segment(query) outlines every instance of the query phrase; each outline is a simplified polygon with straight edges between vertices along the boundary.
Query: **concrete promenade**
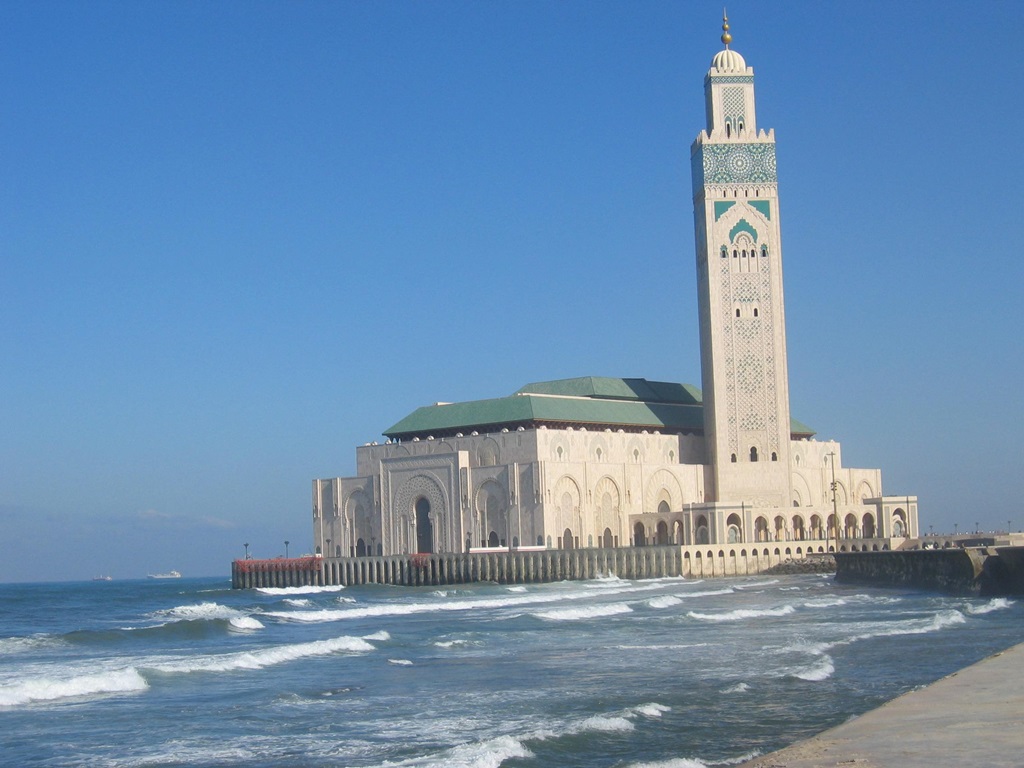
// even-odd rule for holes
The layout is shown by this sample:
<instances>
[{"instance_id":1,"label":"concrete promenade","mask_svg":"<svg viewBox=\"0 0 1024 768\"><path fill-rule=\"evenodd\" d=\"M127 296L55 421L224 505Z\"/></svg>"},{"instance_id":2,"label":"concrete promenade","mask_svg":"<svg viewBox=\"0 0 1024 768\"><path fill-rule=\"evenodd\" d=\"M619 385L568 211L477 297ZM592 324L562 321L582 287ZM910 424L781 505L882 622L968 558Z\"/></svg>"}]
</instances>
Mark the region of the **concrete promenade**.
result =
<instances>
[{"instance_id":1,"label":"concrete promenade","mask_svg":"<svg viewBox=\"0 0 1024 768\"><path fill-rule=\"evenodd\" d=\"M1024 644L1020 644L944 678L925 688L910 692L872 711L810 739L742 764L741 768L820 768L838 766L857 768L935 768L942 766L1024 767Z\"/></svg>"}]
</instances>

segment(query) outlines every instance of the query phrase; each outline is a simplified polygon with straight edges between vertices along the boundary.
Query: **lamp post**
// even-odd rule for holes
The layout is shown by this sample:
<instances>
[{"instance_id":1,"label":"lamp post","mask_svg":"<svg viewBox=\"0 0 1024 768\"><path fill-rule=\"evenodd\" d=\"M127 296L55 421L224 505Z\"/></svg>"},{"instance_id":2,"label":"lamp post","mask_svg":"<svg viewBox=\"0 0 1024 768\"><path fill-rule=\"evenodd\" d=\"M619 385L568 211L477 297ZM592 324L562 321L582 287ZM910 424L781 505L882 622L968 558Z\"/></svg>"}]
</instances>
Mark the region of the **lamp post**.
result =
<instances>
[{"instance_id":1,"label":"lamp post","mask_svg":"<svg viewBox=\"0 0 1024 768\"><path fill-rule=\"evenodd\" d=\"M284 541L286 552L285 558L288 559L289 556L288 551L289 543L291 543L287 540Z\"/></svg>"},{"instance_id":2,"label":"lamp post","mask_svg":"<svg viewBox=\"0 0 1024 768\"><path fill-rule=\"evenodd\" d=\"M249 543L247 542L243 544L243 545L245 549L245 560L249 560L249 552L248 554Z\"/></svg>"},{"instance_id":3,"label":"lamp post","mask_svg":"<svg viewBox=\"0 0 1024 768\"><path fill-rule=\"evenodd\" d=\"M328 557L332 556L331 555L331 540L332 539L328 538L326 539L327 549L325 555Z\"/></svg>"},{"instance_id":4,"label":"lamp post","mask_svg":"<svg viewBox=\"0 0 1024 768\"><path fill-rule=\"evenodd\" d=\"M831 459L831 485L833 508L833 513L836 539L835 552L838 553L839 549L839 523L837 507L837 484L835 478L835 452L833 450L828 454Z\"/></svg>"}]
</instances>

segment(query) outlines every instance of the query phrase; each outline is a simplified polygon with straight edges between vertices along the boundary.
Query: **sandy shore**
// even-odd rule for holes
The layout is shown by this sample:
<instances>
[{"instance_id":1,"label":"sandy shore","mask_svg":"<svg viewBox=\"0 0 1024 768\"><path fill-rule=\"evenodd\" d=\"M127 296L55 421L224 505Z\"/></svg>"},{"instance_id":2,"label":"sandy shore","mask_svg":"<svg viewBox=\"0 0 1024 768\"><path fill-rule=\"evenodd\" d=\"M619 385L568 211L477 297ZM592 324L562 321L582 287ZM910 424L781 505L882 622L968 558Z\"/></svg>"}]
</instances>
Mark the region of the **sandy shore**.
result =
<instances>
[{"instance_id":1,"label":"sandy shore","mask_svg":"<svg viewBox=\"0 0 1024 768\"><path fill-rule=\"evenodd\" d=\"M810 739L742 764L739 768L820 768L838 766L858 768L937 768L941 766L994 766L1019 768L1024 765L1024 643L948 676L925 688L910 692L872 711Z\"/></svg>"}]
</instances>

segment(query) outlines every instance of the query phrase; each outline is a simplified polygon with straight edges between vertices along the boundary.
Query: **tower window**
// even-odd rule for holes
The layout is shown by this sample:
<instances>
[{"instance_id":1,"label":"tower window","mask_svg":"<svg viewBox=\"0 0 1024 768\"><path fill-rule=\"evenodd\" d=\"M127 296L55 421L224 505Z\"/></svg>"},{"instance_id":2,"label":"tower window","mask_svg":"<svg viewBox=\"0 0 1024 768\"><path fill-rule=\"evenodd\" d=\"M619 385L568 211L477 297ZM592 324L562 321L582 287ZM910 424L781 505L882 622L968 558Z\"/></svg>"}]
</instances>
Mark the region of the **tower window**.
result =
<instances>
[{"instance_id":1,"label":"tower window","mask_svg":"<svg viewBox=\"0 0 1024 768\"><path fill-rule=\"evenodd\" d=\"M727 258L728 254L728 249L724 246L722 246L721 251L721 257L723 258Z\"/></svg>"},{"instance_id":2,"label":"tower window","mask_svg":"<svg viewBox=\"0 0 1024 768\"><path fill-rule=\"evenodd\" d=\"M734 249L733 252L733 258L738 258L738 250Z\"/></svg>"},{"instance_id":3,"label":"tower window","mask_svg":"<svg viewBox=\"0 0 1024 768\"><path fill-rule=\"evenodd\" d=\"M773 461L773 462L778 460L777 454L776 452L772 452L771 457L771 461Z\"/></svg>"},{"instance_id":4,"label":"tower window","mask_svg":"<svg viewBox=\"0 0 1024 768\"><path fill-rule=\"evenodd\" d=\"M753 315L754 317L758 317L758 308L755 307L753 310Z\"/></svg>"},{"instance_id":5,"label":"tower window","mask_svg":"<svg viewBox=\"0 0 1024 768\"><path fill-rule=\"evenodd\" d=\"M736 463L737 461L737 457L735 453L731 454L731 461L732 463Z\"/></svg>"},{"instance_id":6,"label":"tower window","mask_svg":"<svg viewBox=\"0 0 1024 768\"><path fill-rule=\"evenodd\" d=\"M767 251L767 247L762 247L761 254L762 257L767 257L768 253Z\"/></svg>"},{"instance_id":7,"label":"tower window","mask_svg":"<svg viewBox=\"0 0 1024 768\"><path fill-rule=\"evenodd\" d=\"M735 315L738 319L741 315L741 313L739 308L738 307L735 311Z\"/></svg>"},{"instance_id":8,"label":"tower window","mask_svg":"<svg viewBox=\"0 0 1024 768\"><path fill-rule=\"evenodd\" d=\"M758 452L756 446L752 446L750 449L750 462L758 462Z\"/></svg>"}]
</instances>

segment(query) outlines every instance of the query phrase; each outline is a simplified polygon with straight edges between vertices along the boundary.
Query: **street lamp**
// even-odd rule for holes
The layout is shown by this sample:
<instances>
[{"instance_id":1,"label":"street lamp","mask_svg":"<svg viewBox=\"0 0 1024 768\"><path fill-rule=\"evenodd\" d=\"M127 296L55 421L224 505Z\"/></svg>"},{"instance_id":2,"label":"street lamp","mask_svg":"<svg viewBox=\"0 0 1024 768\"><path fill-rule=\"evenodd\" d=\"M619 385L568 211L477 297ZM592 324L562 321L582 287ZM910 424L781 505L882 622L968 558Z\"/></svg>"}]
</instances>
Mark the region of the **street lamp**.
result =
<instances>
[{"instance_id":1,"label":"street lamp","mask_svg":"<svg viewBox=\"0 0 1024 768\"><path fill-rule=\"evenodd\" d=\"M326 541L327 549L326 553L325 553L327 557L331 557L331 539L327 537Z\"/></svg>"},{"instance_id":2,"label":"street lamp","mask_svg":"<svg viewBox=\"0 0 1024 768\"><path fill-rule=\"evenodd\" d=\"M285 554L286 559L287 559L289 555L288 554L289 541L285 540L284 542L286 550L286 556Z\"/></svg>"},{"instance_id":3,"label":"street lamp","mask_svg":"<svg viewBox=\"0 0 1024 768\"><path fill-rule=\"evenodd\" d=\"M836 538L835 551L837 554L839 550L839 521L837 507L837 499L836 495L837 489L837 484L835 478L835 452L833 451L828 454L831 459L831 486L833 506L833 514Z\"/></svg>"},{"instance_id":4,"label":"street lamp","mask_svg":"<svg viewBox=\"0 0 1024 768\"><path fill-rule=\"evenodd\" d=\"M249 558L248 548L250 546L248 542L247 542L243 545L245 549L245 559L248 560Z\"/></svg>"}]
</instances>

